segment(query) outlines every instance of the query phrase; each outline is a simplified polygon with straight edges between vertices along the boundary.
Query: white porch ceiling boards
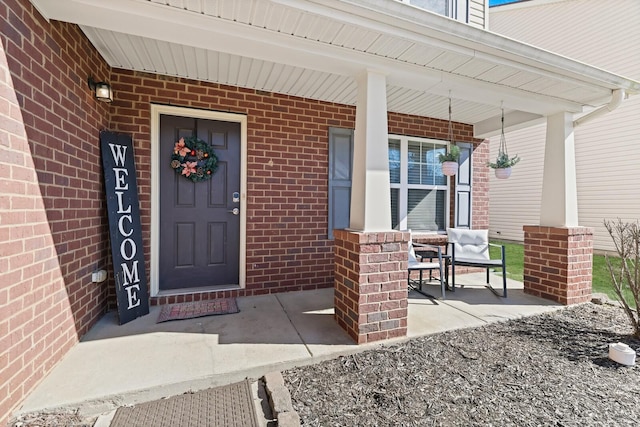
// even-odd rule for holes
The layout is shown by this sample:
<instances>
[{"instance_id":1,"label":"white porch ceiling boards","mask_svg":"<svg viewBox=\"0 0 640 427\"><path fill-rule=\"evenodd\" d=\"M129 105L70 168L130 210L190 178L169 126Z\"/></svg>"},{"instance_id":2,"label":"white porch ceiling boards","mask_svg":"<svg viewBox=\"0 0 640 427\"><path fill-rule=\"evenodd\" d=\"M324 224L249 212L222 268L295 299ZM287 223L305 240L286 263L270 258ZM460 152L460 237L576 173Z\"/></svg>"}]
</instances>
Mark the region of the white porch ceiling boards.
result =
<instances>
[{"instance_id":1,"label":"white porch ceiling boards","mask_svg":"<svg viewBox=\"0 0 640 427\"><path fill-rule=\"evenodd\" d=\"M446 119L449 93L454 100L453 120L478 125L485 137L499 129L500 106L503 102L507 112L506 127L519 127L528 122L560 111L581 112L584 107L597 107L609 101L612 89L623 88L630 92L639 91L640 84L562 57L393 0L108 0L31 0L46 18L77 23L111 66L227 84L352 105L356 102L355 76L367 69L375 69L387 73L389 111Z\"/></svg>"},{"instance_id":2,"label":"white porch ceiling boards","mask_svg":"<svg viewBox=\"0 0 640 427\"><path fill-rule=\"evenodd\" d=\"M354 104L357 89L355 80L350 76L327 73L306 68L236 55L126 34L100 30L90 27L82 27L85 33L109 64L114 67L183 77L292 95L346 104Z\"/></svg>"}]
</instances>

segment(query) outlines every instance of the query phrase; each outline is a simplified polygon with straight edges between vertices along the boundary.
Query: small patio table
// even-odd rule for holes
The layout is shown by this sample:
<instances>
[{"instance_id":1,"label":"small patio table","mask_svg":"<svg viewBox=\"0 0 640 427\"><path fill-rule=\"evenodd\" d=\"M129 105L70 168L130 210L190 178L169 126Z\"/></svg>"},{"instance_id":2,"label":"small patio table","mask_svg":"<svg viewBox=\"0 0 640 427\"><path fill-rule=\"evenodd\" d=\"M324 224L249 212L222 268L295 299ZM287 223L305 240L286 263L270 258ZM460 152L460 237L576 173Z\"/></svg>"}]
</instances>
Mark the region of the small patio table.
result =
<instances>
[{"instance_id":1,"label":"small patio table","mask_svg":"<svg viewBox=\"0 0 640 427\"><path fill-rule=\"evenodd\" d=\"M437 258L437 254L432 250L426 249L422 249L418 246L415 246L414 249L415 253L423 259L429 259L430 262L433 261L433 258ZM444 263L445 285L446 290L451 290L448 283L449 271L449 267L451 263L451 255L445 254L441 254ZM431 269L429 272L429 280L433 280L433 272ZM422 271L420 271L420 282L422 282ZM427 296L432 297L432 296L424 294Z\"/></svg>"}]
</instances>

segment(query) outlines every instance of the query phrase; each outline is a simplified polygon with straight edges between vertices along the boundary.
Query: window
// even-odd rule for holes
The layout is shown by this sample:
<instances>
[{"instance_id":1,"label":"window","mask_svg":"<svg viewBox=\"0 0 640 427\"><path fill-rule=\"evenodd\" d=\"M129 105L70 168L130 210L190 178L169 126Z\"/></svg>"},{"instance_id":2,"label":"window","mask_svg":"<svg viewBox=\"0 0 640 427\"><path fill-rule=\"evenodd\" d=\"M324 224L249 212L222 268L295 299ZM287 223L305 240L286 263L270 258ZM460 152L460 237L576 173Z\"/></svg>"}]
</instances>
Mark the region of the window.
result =
<instances>
[{"instance_id":1,"label":"window","mask_svg":"<svg viewBox=\"0 0 640 427\"><path fill-rule=\"evenodd\" d=\"M388 142L388 153L392 228L399 230L411 229L417 231L444 232L449 223L450 200L456 199L455 216L455 225L459 227L469 227L471 223L471 203L472 173L471 166L472 144L456 143L461 149L460 168L456 178L456 196L450 195L448 178L443 175L437 155L446 152L447 141L404 136L390 135ZM329 128L329 137L328 228L327 235L329 239L333 239L333 230L349 227L354 144L353 130L347 129Z\"/></svg>"},{"instance_id":2,"label":"window","mask_svg":"<svg viewBox=\"0 0 640 427\"><path fill-rule=\"evenodd\" d=\"M442 15L449 16L449 6L450 0L408 0L407 2L417 7L437 13Z\"/></svg>"},{"instance_id":3,"label":"window","mask_svg":"<svg viewBox=\"0 0 640 427\"><path fill-rule=\"evenodd\" d=\"M466 22L468 2L467 0L399 0L425 10L427 10L442 15L465 22Z\"/></svg>"},{"instance_id":4,"label":"window","mask_svg":"<svg viewBox=\"0 0 640 427\"><path fill-rule=\"evenodd\" d=\"M446 142L437 140L400 136L390 136L389 143L389 165L390 175L392 228L402 230L409 229L419 231L443 231L447 228L449 190L447 177L442 174L441 166L438 160L438 154L446 152Z\"/></svg>"}]
</instances>

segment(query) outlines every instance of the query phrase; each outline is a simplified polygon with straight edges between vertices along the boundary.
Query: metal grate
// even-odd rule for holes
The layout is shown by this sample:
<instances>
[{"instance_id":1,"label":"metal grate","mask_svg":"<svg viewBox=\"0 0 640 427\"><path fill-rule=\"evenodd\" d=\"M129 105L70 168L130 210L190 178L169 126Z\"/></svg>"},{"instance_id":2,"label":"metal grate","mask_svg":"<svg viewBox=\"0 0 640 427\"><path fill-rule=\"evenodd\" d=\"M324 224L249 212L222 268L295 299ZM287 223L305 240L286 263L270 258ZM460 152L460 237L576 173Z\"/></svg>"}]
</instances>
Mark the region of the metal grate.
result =
<instances>
[{"instance_id":1,"label":"metal grate","mask_svg":"<svg viewBox=\"0 0 640 427\"><path fill-rule=\"evenodd\" d=\"M240 427L257 427L258 423L251 392L251 384L249 380L225 386L181 395L128 407L121 407L117 411L109 427L136 427L141 426L168 427L211 426Z\"/></svg>"}]
</instances>

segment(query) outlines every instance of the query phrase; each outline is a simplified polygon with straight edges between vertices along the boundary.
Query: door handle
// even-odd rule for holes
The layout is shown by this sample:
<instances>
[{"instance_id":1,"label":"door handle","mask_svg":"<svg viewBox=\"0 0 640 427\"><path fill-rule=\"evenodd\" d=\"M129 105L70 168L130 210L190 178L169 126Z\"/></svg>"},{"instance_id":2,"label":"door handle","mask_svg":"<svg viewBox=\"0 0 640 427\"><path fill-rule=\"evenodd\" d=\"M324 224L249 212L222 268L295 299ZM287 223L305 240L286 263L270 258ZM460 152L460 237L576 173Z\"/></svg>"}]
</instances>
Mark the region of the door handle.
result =
<instances>
[{"instance_id":1,"label":"door handle","mask_svg":"<svg viewBox=\"0 0 640 427\"><path fill-rule=\"evenodd\" d=\"M228 210L228 212L233 214L234 215L239 215L240 210L236 206L236 208L231 209L233 210Z\"/></svg>"}]
</instances>

